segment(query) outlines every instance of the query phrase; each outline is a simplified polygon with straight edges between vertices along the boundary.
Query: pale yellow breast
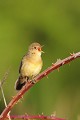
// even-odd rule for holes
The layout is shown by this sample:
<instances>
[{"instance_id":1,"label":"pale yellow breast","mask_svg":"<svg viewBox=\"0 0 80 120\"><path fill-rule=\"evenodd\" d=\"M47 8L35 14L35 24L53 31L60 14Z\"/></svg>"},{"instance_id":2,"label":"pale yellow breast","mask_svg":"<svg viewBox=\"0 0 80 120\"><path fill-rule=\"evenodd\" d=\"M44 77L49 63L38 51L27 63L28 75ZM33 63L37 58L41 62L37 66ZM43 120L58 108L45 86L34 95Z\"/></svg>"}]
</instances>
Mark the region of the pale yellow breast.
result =
<instances>
[{"instance_id":1,"label":"pale yellow breast","mask_svg":"<svg viewBox=\"0 0 80 120\"><path fill-rule=\"evenodd\" d=\"M28 59L24 59L23 62L22 69L21 67L21 72L22 76L35 76L41 71L42 65L42 60L40 59L37 61Z\"/></svg>"}]
</instances>

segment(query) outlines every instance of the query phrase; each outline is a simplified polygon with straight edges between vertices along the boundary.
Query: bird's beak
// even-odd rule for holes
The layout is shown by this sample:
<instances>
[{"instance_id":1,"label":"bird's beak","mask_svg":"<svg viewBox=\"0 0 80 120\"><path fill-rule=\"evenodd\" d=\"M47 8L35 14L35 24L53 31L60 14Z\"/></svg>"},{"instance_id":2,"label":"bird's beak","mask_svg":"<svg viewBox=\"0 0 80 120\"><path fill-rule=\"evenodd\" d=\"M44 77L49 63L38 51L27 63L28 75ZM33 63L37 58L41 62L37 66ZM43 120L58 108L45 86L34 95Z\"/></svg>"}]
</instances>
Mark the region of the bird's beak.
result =
<instances>
[{"instance_id":1,"label":"bird's beak","mask_svg":"<svg viewBox=\"0 0 80 120\"><path fill-rule=\"evenodd\" d=\"M41 50L41 53L45 53L45 52Z\"/></svg>"},{"instance_id":2,"label":"bird's beak","mask_svg":"<svg viewBox=\"0 0 80 120\"><path fill-rule=\"evenodd\" d=\"M45 46L43 44L41 47L41 49ZM46 53L45 52L41 50L41 54L42 53Z\"/></svg>"},{"instance_id":3,"label":"bird's beak","mask_svg":"<svg viewBox=\"0 0 80 120\"><path fill-rule=\"evenodd\" d=\"M38 47L38 51L42 53L44 53L44 51L42 51L42 49L44 45L40 46L42 47Z\"/></svg>"},{"instance_id":4,"label":"bird's beak","mask_svg":"<svg viewBox=\"0 0 80 120\"><path fill-rule=\"evenodd\" d=\"M41 47L38 47L38 51L42 52L41 51Z\"/></svg>"},{"instance_id":5,"label":"bird's beak","mask_svg":"<svg viewBox=\"0 0 80 120\"><path fill-rule=\"evenodd\" d=\"M39 52L44 53L44 51L42 51L42 46L40 47L38 47L38 51L41 51Z\"/></svg>"}]
</instances>

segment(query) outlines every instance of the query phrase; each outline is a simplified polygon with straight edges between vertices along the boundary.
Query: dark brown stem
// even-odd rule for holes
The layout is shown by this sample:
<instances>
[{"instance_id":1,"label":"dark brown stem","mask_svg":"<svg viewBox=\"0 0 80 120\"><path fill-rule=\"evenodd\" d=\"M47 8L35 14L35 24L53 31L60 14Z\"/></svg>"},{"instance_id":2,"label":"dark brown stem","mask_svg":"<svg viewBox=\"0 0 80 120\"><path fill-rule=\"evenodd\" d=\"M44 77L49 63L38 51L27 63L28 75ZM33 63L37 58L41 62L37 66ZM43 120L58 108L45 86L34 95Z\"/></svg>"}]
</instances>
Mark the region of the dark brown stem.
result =
<instances>
[{"instance_id":1,"label":"dark brown stem","mask_svg":"<svg viewBox=\"0 0 80 120\"><path fill-rule=\"evenodd\" d=\"M53 64L51 65L53 66L51 66L45 70L37 76L34 78L36 82L36 83L42 79L44 77L54 70L59 68L61 66L70 62L75 59L80 57L80 52L76 53L71 54L69 57L68 57L62 60L58 59L60 60L57 60L57 62ZM16 94L17 95L13 97L13 98L9 103L6 108L5 108L0 116L0 120L4 120L4 117L5 119L9 111L11 111L12 107L17 103L20 98L22 98L22 97L24 94L26 92L34 85L33 82L29 82L27 83L26 83L24 87Z\"/></svg>"}]
</instances>

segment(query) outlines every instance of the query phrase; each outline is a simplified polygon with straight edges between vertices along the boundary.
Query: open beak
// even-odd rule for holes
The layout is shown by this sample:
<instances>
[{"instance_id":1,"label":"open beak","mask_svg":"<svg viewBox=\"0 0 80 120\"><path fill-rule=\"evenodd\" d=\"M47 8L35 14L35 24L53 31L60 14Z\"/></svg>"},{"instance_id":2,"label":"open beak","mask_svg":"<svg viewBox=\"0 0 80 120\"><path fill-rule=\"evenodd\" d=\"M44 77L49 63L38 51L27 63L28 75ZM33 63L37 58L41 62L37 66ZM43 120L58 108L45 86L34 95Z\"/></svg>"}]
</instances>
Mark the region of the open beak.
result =
<instances>
[{"instance_id":1,"label":"open beak","mask_svg":"<svg viewBox=\"0 0 80 120\"><path fill-rule=\"evenodd\" d=\"M43 44L41 47L41 49L45 46ZM41 50L41 52L44 53L45 53L45 52Z\"/></svg>"},{"instance_id":2,"label":"open beak","mask_svg":"<svg viewBox=\"0 0 80 120\"><path fill-rule=\"evenodd\" d=\"M38 51L42 52L41 51L41 47L38 47Z\"/></svg>"},{"instance_id":3,"label":"open beak","mask_svg":"<svg viewBox=\"0 0 80 120\"><path fill-rule=\"evenodd\" d=\"M42 53L44 53L44 51L42 51L42 47L44 46L42 46L38 48L38 52L39 51Z\"/></svg>"},{"instance_id":4,"label":"open beak","mask_svg":"<svg viewBox=\"0 0 80 120\"><path fill-rule=\"evenodd\" d=\"M41 53L46 53L43 51L41 51Z\"/></svg>"}]
</instances>

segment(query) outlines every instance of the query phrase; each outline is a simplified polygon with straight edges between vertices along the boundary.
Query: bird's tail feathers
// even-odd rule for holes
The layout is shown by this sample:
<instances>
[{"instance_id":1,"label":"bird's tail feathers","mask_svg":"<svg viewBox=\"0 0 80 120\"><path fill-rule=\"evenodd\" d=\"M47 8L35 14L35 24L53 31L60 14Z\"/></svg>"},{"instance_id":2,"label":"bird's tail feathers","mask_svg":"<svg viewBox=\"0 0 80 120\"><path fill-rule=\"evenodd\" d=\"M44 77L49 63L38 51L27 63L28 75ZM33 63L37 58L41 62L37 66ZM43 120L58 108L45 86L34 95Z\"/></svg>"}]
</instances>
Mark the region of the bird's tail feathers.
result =
<instances>
[{"instance_id":1,"label":"bird's tail feathers","mask_svg":"<svg viewBox=\"0 0 80 120\"><path fill-rule=\"evenodd\" d=\"M26 83L29 78L28 77L24 77L20 76L19 77L16 82L15 85L15 89L17 90L21 90L22 88Z\"/></svg>"}]
</instances>

